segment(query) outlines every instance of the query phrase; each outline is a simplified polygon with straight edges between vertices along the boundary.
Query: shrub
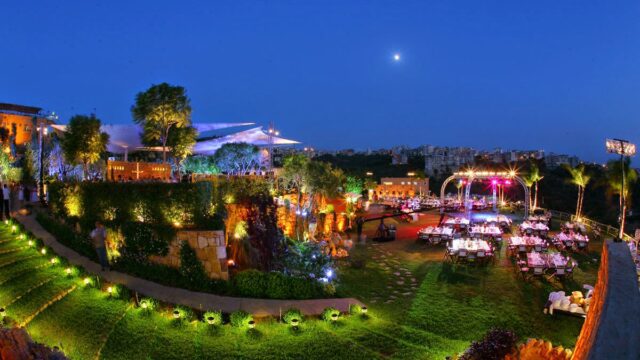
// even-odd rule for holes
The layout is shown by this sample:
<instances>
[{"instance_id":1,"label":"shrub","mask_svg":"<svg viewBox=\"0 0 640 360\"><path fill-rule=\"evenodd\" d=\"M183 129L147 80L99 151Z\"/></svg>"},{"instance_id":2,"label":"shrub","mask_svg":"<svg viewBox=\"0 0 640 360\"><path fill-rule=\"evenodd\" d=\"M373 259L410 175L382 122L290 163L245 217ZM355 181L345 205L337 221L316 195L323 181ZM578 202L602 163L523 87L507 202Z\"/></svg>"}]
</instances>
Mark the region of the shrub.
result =
<instances>
[{"instance_id":1,"label":"shrub","mask_svg":"<svg viewBox=\"0 0 640 360\"><path fill-rule=\"evenodd\" d=\"M221 325L222 323L222 313L219 311L208 311L203 314L203 321L208 324L211 325Z\"/></svg>"},{"instance_id":2,"label":"shrub","mask_svg":"<svg viewBox=\"0 0 640 360\"><path fill-rule=\"evenodd\" d=\"M362 307L358 304L351 304L349 307L349 312L351 315L355 315L363 313L362 312Z\"/></svg>"},{"instance_id":3,"label":"shrub","mask_svg":"<svg viewBox=\"0 0 640 360\"><path fill-rule=\"evenodd\" d=\"M332 307L328 307L323 310L322 315L322 319L327 322L334 321L335 318L339 318L340 314L340 311Z\"/></svg>"},{"instance_id":4,"label":"shrub","mask_svg":"<svg viewBox=\"0 0 640 360\"><path fill-rule=\"evenodd\" d=\"M174 307L173 311L172 312L172 316L175 320L188 322L192 319L193 315L193 311L190 308L178 305L178 306Z\"/></svg>"},{"instance_id":5,"label":"shrub","mask_svg":"<svg viewBox=\"0 0 640 360\"><path fill-rule=\"evenodd\" d=\"M234 281L238 294L242 296L252 297L257 298L264 297L266 293L267 283L267 279L262 272L255 270L246 270L235 274Z\"/></svg>"},{"instance_id":6,"label":"shrub","mask_svg":"<svg viewBox=\"0 0 640 360\"><path fill-rule=\"evenodd\" d=\"M153 311L156 307L157 303L154 299L150 298L142 298L139 303L139 307L145 312L149 312Z\"/></svg>"},{"instance_id":7,"label":"shrub","mask_svg":"<svg viewBox=\"0 0 640 360\"><path fill-rule=\"evenodd\" d=\"M242 310L239 310L232 313L231 312L230 318L230 322L232 326L237 327L243 327L248 326L249 321L252 321L253 319L252 315Z\"/></svg>"},{"instance_id":8,"label":"shrub","mask_svg":"<svg viewBox=\"0 0 640 360\"><path fill-rule=\"evenodd\" d=\"M182 242L180 249L180 272L188 284L194 285L207 283L209 279L201 262L197 257L195 252L187 242Z\"/></svg>"},{"instance_id":9,"label":"shrub","mask_svg":"<svg viewBox=\"0 0 640 360\"><path fill-rule=\"evenodd\" d=\"M284 313L283 317L283 321L288 324L290 324L292 320L296 319L298 322L302 322L303 318L303 316L300 310L293 308L291 308Z\"/></svg>"},{"instance_id":10,"label":"shrub","mask_svg":"<svg viewBox=\"0 0 640 360\"><path fill-rule=\"evenodd\" d=\"M490 329L485 335L482 340L473 342L469 348L460 358L460 360L498 360L502 359L514 349L516 345L517 339L516 335L510 331L502 329Z\"/></svg>"}]
</instances>

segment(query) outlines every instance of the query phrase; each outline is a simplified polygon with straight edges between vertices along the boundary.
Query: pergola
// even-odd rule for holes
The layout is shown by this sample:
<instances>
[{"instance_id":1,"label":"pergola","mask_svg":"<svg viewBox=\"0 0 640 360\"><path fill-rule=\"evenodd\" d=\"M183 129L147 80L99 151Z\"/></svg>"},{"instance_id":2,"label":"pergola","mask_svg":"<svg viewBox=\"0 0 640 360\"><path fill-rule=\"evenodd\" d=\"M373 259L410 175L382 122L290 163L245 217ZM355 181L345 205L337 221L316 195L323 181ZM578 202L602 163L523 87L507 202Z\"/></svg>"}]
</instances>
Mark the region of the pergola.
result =
<instances>
[{"instance_id":1,"label":"pergola","mask_svg":"<svg viewBox=\"0 0 640 360\"><path fill-rule=\"evenodd\" d=\"M493 210L497 212L496 189L498 184L503 181L509 181L513 180L518 182L523 188L525 196L524 207L524 214L525 218L528 217L529 211L529 189L522 178L520 178L514 170L508 171L478 171L470 169L465 171L456 172L445 180L441 187L441 201L444 205L446 186L453 180L461 180L466 181L464 201L465 207L467 211L471 211L472 203L470 200L470 195L471 185L474 180L487 180L491 181L493 201Z\"/></svg>"}]
</instances>

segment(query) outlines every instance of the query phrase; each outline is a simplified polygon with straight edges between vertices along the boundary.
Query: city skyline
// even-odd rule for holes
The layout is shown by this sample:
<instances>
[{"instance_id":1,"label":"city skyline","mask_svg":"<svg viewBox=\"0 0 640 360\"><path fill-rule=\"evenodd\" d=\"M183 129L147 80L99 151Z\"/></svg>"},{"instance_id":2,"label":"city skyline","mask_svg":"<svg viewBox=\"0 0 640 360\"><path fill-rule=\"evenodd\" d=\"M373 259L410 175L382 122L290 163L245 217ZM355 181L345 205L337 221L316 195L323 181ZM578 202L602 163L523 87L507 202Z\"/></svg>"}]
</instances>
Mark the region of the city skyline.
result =
<instances>
[{"instance_id":1,"label":"city skyline","mask_svg":"<svg viewBox=\"0 0 640 360\"><path fill-rule=\"evenodd\" d=\"M0 101L41 107L60 113L60 122L65 124L72 115L94 113L106 123L126 124L131 122L130 108L136 93L162 81L184 86L192 100L194 122L253 122L265 126L273 121L283 135L319 149L371 148L432 143L442 146L467 146L479 149L543 149L548 152L576 155L585 160L602 162L614 157L606 154L603 141L608 137L622 137L637 142L640 136L636 125L640 112L634 97L640 89L640 76L634 67L640 58L637 42L639 5L632 3L583 3L490 4L433 2L429 4L406 2L402 4L353 2L347 3L264 4L257 6L230 4L203 7L187 3L178 8L162 1L152 8L134 4L121 7L73 2L61 4L7 4L6 10L13 15L0 25L0 33L14 55L0 58L7 85L0 90ZM25 19L40 26L25 26Z\"/></svg>"}]
</instances>

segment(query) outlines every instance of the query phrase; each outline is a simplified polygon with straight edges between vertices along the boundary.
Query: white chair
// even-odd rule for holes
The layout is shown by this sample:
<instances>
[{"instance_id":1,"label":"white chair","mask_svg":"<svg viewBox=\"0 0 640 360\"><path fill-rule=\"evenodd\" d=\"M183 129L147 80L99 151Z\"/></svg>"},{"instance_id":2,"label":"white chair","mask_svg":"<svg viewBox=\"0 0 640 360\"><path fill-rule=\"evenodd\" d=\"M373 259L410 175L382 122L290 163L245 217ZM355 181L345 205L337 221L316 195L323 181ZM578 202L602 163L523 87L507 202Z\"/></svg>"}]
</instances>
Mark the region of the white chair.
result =
<instances>
[{"instance_id":1,"label":"white chair","mask_svg":"<svg viewBox=\"0 0 640 360\"><path fill-rule=\"evenodd\" d=\"M536 276L542 276L544 272L544 269L541 267L534 267L533 270L533 275Z\"/></svg>"}]
</instances>

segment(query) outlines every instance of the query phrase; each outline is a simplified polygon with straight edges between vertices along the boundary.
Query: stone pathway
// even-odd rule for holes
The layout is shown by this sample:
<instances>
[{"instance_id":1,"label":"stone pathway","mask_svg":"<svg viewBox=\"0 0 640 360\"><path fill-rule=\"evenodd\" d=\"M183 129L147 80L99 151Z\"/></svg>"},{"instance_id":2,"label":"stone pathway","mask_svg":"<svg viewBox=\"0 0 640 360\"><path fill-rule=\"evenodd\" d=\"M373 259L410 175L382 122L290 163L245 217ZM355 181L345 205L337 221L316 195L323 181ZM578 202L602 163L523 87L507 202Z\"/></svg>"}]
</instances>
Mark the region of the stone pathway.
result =
<instances>
[{"instance_id":1,"label":"stone pathway","mask_svg":"<svg viewBox=\"0 0 640 360\"><path fill-rule=\"evenodd\" d=\"M41 239L45 245L53 249L58 255L63 257L76 266L81 266L88 272L98 275L109 282L123 285L129 289L164 302L183 305L196 309L209 310L219 310L226 313L230 313L237 310L244 310L258 317L272 316L277 317L283 312L291 308L296 308L306 315L319 315L327 307L333 307L343 312L347 312L351 304L365 305L355 298L337 298L302 300L279 300L230 297L191 291L179 288L166 286L116 271L105 272L100 270L100 265L81 255L60 243L37 222L34 215L26 216L15 214L15 218L37 237Z\"/></svg>"},{"instance_id":2,"label":"stone pathway","mask_svg":"<svg viewBox=\"0 0 640 360\"><path fill-rule=\"evenodd\" d=\"M382 271L387 277L387 283L386 287L387 291L383 294L375 293L371 294L371 303L379 303L390 304L400 299L414 295L418 288L418 284L414 274L410 270L403 266L399 258L391 252L385 249L383 244L373 243L370 248L371 252L371 258L376 261Z\"/></svg>"}]
</instances>

